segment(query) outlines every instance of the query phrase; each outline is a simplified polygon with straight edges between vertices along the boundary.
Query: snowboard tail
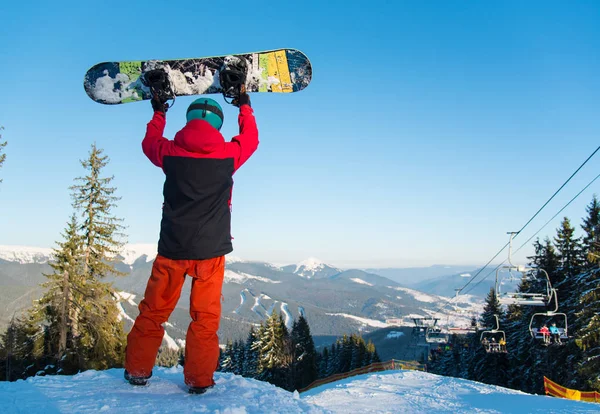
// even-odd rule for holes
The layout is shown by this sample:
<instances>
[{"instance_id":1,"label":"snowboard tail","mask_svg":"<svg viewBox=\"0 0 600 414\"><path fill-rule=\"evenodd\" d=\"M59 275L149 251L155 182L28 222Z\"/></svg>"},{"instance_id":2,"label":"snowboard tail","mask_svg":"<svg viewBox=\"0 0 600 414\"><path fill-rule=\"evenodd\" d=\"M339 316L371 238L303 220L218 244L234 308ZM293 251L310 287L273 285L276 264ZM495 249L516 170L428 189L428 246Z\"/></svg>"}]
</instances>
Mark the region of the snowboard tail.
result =
<instances>
[{"instance_id":1,"label":"snowboard tail","mask_svg":"<svg viewBox=\"0 0 600 414\"><path fill-rule=\"evenodd\" d=\"M152 99L150 89L144 81L144 76L147 72L158 69L166 72L175 96L185 96L223 93L218 74L229 63L244 59L247 69L245 84L247 92L260 92L289 93L301 91L309 84L312 78L312 66L306 55L295 49L280 49L267 51L234 55L188 59L111 62L100 63L90 68L84 77L84 87L89 97L95 101L104 104L119 104Z\"/></svg>"}]
</instances>

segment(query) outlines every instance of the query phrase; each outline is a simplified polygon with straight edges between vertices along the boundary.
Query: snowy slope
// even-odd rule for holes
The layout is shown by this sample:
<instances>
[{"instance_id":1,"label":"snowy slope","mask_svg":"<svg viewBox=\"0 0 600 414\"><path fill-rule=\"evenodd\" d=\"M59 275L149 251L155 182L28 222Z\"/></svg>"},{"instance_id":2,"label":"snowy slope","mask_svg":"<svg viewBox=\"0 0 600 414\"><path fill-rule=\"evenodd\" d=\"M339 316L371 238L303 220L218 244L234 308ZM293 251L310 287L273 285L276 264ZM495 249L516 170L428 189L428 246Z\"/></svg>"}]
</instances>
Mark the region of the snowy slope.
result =
<instances>
[{"instance_id":1,"label":"snowy slope","mask_svg":"<svg viewBox=\"0 0 600 414\"><path fill-rule=\"evenodd\" d=\"M101 372L89 371L73 376L57 376L37 377L10 383L0 381L0 399L3 413L95 413L99 412L134 413L185 413L190 412L223 413L396 413L590 413L599 411L600 405L525 394L521 392L474 382L414 371L391 371L383 373L362 375L322 386L299 395L288 392L267 383L230 374L215 373L216 387L201 395L189 395L183 381L182 367L172 368L155 368L154 375L147 387L133 387L123 381L123 369L113 369Z\"/></svg>"},{"instance_id":2,"label":"snowy slope","mask_svg":"<svg viewBox=\"0 0 600 414\"><path fill-rule=\"evenodd\" d=\"M599 413L600 404L585 403L527 394L518 391L455 378L447 377L416 371L389 371L383 373L361 375L321 386L302 394L302 400L328 409L336 413L437 413L545 413Z\"/></svg>"}]
</instances>

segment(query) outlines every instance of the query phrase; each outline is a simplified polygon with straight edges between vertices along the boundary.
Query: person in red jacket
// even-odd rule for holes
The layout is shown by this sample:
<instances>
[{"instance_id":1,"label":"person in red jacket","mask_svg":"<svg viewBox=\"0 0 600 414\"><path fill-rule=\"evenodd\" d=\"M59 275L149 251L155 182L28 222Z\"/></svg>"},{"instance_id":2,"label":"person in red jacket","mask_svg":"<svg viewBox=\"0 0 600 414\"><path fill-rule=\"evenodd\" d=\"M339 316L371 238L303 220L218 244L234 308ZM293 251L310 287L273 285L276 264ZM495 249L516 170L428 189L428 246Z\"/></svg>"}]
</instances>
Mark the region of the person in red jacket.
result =
<instances>
[{"instance_id":1,"label":"person in red jacket","mask_svg":"<svg viewBox=\"0 0 600 414\"><path fill-rule=\"evenodd\" d=\"M145 385L151 376L157 353L165 332L162 324L166 322L177 304L186 275L192 277L190 308L191 321L186 336L184 376L190 393L202 393L214 385L213 376L218 364L219 354L218 331L221 313L221 295L225 266L225 255L233 251L230 232L233 174L245 163L258 147L258 132L249 96L244 92L232 103L239 107L239 134L227 143L219 131L223 123L223 111L217 102L209 98L201 98L194 101L187 110L187 124L170 140L163 137L168 105L156 97L152 100L154 114L142 143L143 152L153 164L165 172L164 197L158 252L144 296L139 306L139 314L127 338L125 377L132 385Z\"/></svg>"},{"instance_id":2,"label":"person in red jacket","mask_svg":"<svg viewBox=\"0 0 600 414\"><path fill-rule=\"evenodd\" d=\"M549 344L550 340L550 331L545 323L539 330L539 333L542 334L544 344Z\"/></svg>"}]
</instances>

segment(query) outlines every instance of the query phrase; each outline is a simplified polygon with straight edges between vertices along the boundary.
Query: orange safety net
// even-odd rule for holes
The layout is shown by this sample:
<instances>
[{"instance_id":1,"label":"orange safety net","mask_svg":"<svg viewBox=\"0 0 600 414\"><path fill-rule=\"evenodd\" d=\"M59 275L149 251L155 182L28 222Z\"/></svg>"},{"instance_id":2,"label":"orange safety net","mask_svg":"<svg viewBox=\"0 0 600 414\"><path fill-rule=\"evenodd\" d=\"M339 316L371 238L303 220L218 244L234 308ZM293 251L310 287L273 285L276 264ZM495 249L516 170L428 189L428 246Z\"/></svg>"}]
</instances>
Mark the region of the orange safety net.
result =
<instances>
[{"instance_id":1,"label":"orange safety net","mask_svg":"<svg viewBox=\"0 0 600 414\"><path fill-rule=\"evenodd\" d=\"M574 390L561 386L544 376L544 387L546 395L573 400L589 402L593 402L600 403L600 393L593 391L582 391Z\"/></svg>"}]
</instances>

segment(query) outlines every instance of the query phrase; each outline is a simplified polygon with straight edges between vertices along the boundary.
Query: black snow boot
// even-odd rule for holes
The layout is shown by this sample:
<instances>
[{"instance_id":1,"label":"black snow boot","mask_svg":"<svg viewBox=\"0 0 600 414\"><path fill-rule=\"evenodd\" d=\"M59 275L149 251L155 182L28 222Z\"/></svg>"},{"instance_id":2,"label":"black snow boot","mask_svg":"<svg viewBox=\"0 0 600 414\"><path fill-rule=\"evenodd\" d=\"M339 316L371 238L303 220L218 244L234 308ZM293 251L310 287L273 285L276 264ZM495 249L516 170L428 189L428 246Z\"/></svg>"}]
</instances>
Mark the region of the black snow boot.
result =
<instances>
[{"instance_id":1,"label":"black snow boot","mask_svg":"<svg viewBox=\"0 0 600 414\"><path fill-rule=\"evenodd\" d=\"M138 386L144 386L147 384L147 380L152 377L152 373L151 372L149 376L144 377L140 377L132 376L125 370L124 372L124 376L125 380L129 382L131 385Z\"/></svg>"},{"instance_id":2,"label":"black snow boot","mask_svg":"<svg viewBox=\"0 0 600 414\"><path fill-rule=\"evenodd\" d=\"M211 386L203 387L190 387L188 391L191 394L203 394L209 389L214 387L214 385L209 385Z\"/></svg>"}]
</instances>

